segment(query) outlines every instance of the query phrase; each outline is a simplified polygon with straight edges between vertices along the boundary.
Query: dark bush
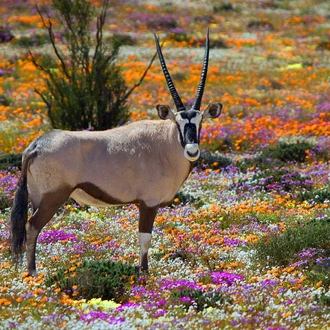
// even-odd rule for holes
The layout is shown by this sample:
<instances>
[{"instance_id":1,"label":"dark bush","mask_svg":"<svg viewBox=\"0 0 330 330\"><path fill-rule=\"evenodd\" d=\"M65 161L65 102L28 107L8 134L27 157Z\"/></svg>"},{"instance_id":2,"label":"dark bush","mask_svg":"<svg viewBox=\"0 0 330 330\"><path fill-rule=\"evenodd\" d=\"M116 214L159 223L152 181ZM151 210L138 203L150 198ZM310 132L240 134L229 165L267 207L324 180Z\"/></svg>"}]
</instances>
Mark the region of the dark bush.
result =
<instances>
[{"instance_id":1,"label":"dark bush","mask_svg":"<svg viewBox=\"0 0 330 330\"><path fill-rule=\"evenodd\" d=\"M0 43L10 42L13 38L14 40L14 35L7 29L0 27Z\"/></svg>"},{"instance_id":2,"label":"dark bush","mask_svg":"<svg viewBox=\"0 0 330 330\"><path fill-rule=\"evenodd\" d=\"M306 162L306 151L311 149L314 147L310 143L302 141L304 142L290 143L281 143L277 145L267 148L262 151L262 158L265 159L269 158L281 161L285 163L294 161L299 162Z\"/></svg>"},{"instance_id":3,"label":"dark bush","mask_svg":"<svg viewBox=\"0 0 330 330\"><path fill-rule=\"evenodd\" d=\"M230 165L232 165L232 161L228 158L223 156L218 153L213 153L206 151L208 152L201 152L201 155L199 159L194 163L194 167L196 167L202 169L209 168L213 170L219 169L220 168L224 168Z\"/></svg>"},{"instance_id":4,"label":"dark bush","mask_svg":"<svg viewBox=\"0 0 330 330\"><path fill-rule=\"evenodd\" d=\"M140 85L151 64L142 76L139 82L129 89L126 84L116 60L123 39L116 36L104 43L103 32L109 0L103 0L103 5L97 20L96 36L94 41L94 34L91 27L94 17L95 8L89 0L52 0L49 7L37 7L42 22L47 31L52 48L54 52L54 56L37 57L30 53L33 63L43 74L46 84L46 91L36 90L47 106L48 116L54 128L74 130L89 129L101 130L124 124L129 118L127 100L134 89ZM53 18L57 18L62 31L55 31L52 22ZM68 49L64 52L60 45L57 36L60 32L61 41ZM50 12L54 16L50 19Z\"/></svg>"},{"instance_id":5,"label":"dark bush","mask_svg":"<svg viewBox=\"0 0 330 330\"><path fill-rule=\"evenodd\" d=\"M1 171L5 171L9 168L15 167L19 168L21 167L21 163L22 155L20 154L6 154L0 156L0 169Z\"/></svg>"},{"instance_id":6,"label":"dark bush","mask_svg":"<svg viewBox=\"0 0 330 330\"><path fill-rule=\"evenodd\" d=\"M316 303L321 304L319 305L330 307L330 298L326 293L322 292L321 295L318 296L318 294L315 298Z\"/></svg>"},{"instance_id":7,"label":"dark bush","mask_svg":"<svg viewBox=\"0 0 330 330\"><path fill-rule=\"evenodd\" d=\"M0 94L0 104L5 106L9 106L11 102L7 96L3 94Z\"/></svg>"},{"instance_id":8,"label":"dark bush","mask_svg":"<svg viewBox=\"0 0 330 330\"><path fill-rule=\"evenodd\" d=\"M45 44L50 43L49 38L50 37L46 34L35 34L31 36L23 36L19 38L14 39L12 43L17 46L29 48L30 47L41 46Z\"/></svg>"},{"instance_id":9,"label":"dark bush","mask_svg":"<svg viewBox=\"0 0 330 330\"><path fill-rule=\"evenodd\" d=\"M261 151L260 155L255 158L251 159L245 159L240 161L236 164L238 168L242 171L246 171L248 168L257 166L261 169L270 169L276 167L281 167L288 162L306 162L307 151L313 149L313 145L307 142L303 142L291 143L280 143L273 146L269 146Z\"/></svg>"},{"instance_id":10,"label":"dark bush","mask_svg":"<svg viewBox=\"0 0 330 330\"><path fill-rule=\"evenodd\" d=\"M322 42L321 42L317 45L316 50L325 50L330 51L330 41L324 41Z\"/></svg>"},{"instance_id":11,"label":"dark bush","mask_svg":"<svg viewBox=\"0 0 330 330\"><path fill-rule=\"evenodd\" d=\"M99 298L106 300L113 300L118 303L122 303L126 301L129 287L137 281L138 277L138 271L136 267L129 264L111 261L90 261L85 262L74 270L64 268L58 271L56 275L51 276L46 279L46 285L51 286L53 285L74 298L80 299L82 298L86 299ZM76 287L78 289L72 289Z\"/></svg>"},{"instance_id":12,"label":"dark bush","mask_svg":"<svg viewBox=\"0 0 330 330\"><path fill-rule=\"evenodd\" d=\"M125 45L132 46L136 45L136 39L127 34L114 34L113 37L114 41L121 45ZM111 40L110 41L111 43Z\"/></svg>"},{"instance_id":13,"label":"dark bush","mask_svg":"<svg viewBox=\"0 0 330 330\"><path fill-rule=\"evenodd\" d=\"M295 261L295 255L305 249L314 248L320 250L324 250L328 256L330 252L329 242L330 232L330 218L326 219L322 219L312 220L304 224L297 223L294 227L289 227L282 233L273 233L263 237L256 243L253 246L256 252L256 259L271 266L287 266Z\"/></svg>"},{"instance_id":14,"label":"dark bush","mask_svg":"<svg viewBox=\"0 0 330 330\"><path fill-rule=\"evenodd\" d=\"M308 280L315 284L321 281L323 286L327 288L330 286L330 259L328 258L323 258L324 260L315 262L311 265L306 274ZM330 299L329 302L330 304Z\"/></svg>"},{"instance_id":15,"label":"dark bush","mask_svg":"<svg viewBox=\"0 0 330 330\"><path fill-rule=\"evenodd\" d=\"M214 13L218 13L224 11L234 11L234 8L232 4L230 3L224 3L218 6L213 6L213 9Z\"/></svg>"},{"instance_id":16,"label":"dark bush","mask_svg":"<svg viewBox=\"0 0 330 330\"><path fill-rule=\"evenodd\" d=\"M223 304L226 300L220 293L215 291L211 292L205 292L198 289L186 288L182 290L175 290L171 292L171 298L175 300L179 303L185 306L187 310L192 306L197 312L205 309L209 307L219 307L219 305ZM228 298L228 302L232 302L232 300Z\"/></svg>"},{"instance_id":17,"label":"dark bush","mask_svg":"<svg viewBox=\"0 0 330 330\"><path fill-rule=\"evenodd\" d=\"M185 193L181 191L177 192L172 203L171 202L170 207L174 207L179 204L184 205L190 204L194 204L197 207L202 207L204 204L202 200L198 197L194 197L194 196L188 193Z\"/></svg>"},{"instance_id":18,"label":"dark bush","mask_svg":"<svg viewBox=\"0 0 330 330\"><path fill-rule=\"evenodd\" d=\"M274 30L274 26L269 21L265 20L253 20L249 22L247 26L248 29L256 31L256 30L261 31L272 31Z\"/></svg>"},{"instance_id":19,"label":"dark bush","mask_svg":"<svg viewBox=\"0 0 330 330\"><path fill-rule=\"evenodd\" d=\"M326 188L322 188L320 189L315 189L310 191L306 190L299 191L295 199L301 202L304 201L310 201L316 203L323 203L326 201L330 202L330 190Z\"/></svg>"}]
</instances>

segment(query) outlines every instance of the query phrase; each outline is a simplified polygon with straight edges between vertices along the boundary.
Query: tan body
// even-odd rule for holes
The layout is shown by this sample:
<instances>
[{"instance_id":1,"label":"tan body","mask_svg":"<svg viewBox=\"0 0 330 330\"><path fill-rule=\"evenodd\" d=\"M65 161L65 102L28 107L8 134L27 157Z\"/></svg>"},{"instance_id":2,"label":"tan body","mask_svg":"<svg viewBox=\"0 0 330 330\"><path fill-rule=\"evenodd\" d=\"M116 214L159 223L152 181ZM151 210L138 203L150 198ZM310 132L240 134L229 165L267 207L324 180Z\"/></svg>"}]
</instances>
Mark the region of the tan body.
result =
<instances>
[{"instance_id":1,"label":"tan body","mask_svg":"<svg viewBox=\"0 0 330 330\"><path fill-rule=\"evenodd\" d=\"M28 182L28 188L35 210L39 207L40 202L45 194L63 189L69 189L71 197L81 204L100 206L144 202L146 206L151 207L167 204L171 201L190 171L190 162L184 157L176 125L169 120L147 120L134 123L107 131L93 132L84 131L80 132L58 131L53 131L37 139L35 144L31 144L24 154L24 158L31 153L36 151L38 156L30 162L27 178ZM94 193L97 188L98 194Z\"/></svg>"}]
</instances>

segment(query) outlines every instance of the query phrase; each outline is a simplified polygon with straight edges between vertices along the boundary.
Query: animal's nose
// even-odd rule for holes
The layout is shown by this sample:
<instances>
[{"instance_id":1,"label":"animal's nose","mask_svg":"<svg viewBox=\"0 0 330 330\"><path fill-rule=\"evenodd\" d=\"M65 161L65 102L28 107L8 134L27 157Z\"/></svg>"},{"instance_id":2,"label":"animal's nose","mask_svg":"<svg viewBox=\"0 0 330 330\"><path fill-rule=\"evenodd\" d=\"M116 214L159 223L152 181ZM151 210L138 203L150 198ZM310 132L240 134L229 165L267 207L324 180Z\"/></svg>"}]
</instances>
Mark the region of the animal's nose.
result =
<instances>
[{"instance_id":1,"label":"animal's nose","mask_svg":"<svg viewBox=\"0 0 330 330\"><path fill-rule=\"evenodd\" d=\"M200 155L200 151L199 146L197 143L192 143L194 144L186 144L185 148L184 155L189 161L194 161L198 159Z\"/></svg>"}]
</instances>

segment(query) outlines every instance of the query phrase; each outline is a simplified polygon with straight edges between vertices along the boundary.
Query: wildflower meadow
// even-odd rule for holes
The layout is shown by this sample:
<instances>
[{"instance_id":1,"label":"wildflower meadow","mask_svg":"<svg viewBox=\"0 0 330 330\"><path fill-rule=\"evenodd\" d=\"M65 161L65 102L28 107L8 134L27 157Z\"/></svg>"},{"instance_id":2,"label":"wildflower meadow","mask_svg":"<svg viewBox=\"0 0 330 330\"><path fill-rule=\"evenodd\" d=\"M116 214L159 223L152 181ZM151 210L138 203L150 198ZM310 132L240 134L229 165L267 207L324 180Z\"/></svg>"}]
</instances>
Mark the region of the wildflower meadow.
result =
<instances>
[{"instance_id":1,"label":"wildflower meadow","mask_svg":"<svg viewBox=\"0 0 330 330\"><path fill-rule=\"evenodd\" d=\"M259 329L278 330L301 329L330 329L330 5L328 0L230 0L226 1L172 0L117 0L111 1L104 36L119 35L123 43L117 61L128 86L136 85L155 52L153 32L159 36L168 68L184 103L190 106L195 97L202 67L206 28L210 29L210 58L208 75L201 109L211 102L221 102L224 107L220 117L205 123L201 133L202 156L194 165L189 176L171 204L161 209L155 221L149 258L149 273L121 277L123 287L111 297L99 296L84 297L82 288L73 281L81 279L80 270L86 262L112 262L136 267L139 261L138 224L138 208L132 205L109 208L81 207L70 199L44 228L38 238L37 255L37 278L27 276L25 260L16 266L9 249L9 216L20 171L19 157L33 139L51 129L45 104L35 91L46 89L42 73L32 64L29 49L34 55L51 54L52 50L35 5L50 2L38 0L1 0L0 9L0 160L10 157L16 161L9 166L1 162L0 181L0 329ZM140 87L134 90L129 99L130 120L157 119L156 104L173 104L159 62L156 58ZM72 286L64 288L52 280L60 273ZM97 9L102 1L90 0Z\"/></svg>"}]
</instances>

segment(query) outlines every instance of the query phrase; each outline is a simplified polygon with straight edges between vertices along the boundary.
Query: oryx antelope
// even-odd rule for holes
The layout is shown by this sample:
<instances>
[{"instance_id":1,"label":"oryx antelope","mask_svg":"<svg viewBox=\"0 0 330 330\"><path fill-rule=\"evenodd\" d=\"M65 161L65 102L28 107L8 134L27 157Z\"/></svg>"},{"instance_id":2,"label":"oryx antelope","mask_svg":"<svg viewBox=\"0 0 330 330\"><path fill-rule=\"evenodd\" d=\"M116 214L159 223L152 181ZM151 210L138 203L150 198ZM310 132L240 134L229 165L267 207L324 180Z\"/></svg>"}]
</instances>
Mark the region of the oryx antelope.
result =
<instances>
[{"instance_id":1,"label":"oryx antelope","mask_svg":"<svg viewBox=\"0 0 330 330\"><path fill-rule=\"evenodd\" d=\"M147 254L151 243L151 233L158 208L170 203L190 172L192 163L200 157L199 140L202 121L207 118L214 118L219 116L222 107L221 103L212 103L202 112L200 108L207 74L209 53L209 34L207 30L204 60L203 67L196 97L191 108L187 110L177 92L167 68L157 36L154 36L158 55L165 78L178 112L173 112L168 105L161 104L156 106L160 120L143 120L110 130L93 132L83 131L76 132L56 130L41 135L28 146L23 155L21 176L19 180L10 222L11 230L11 250L20 261L25 243L26 245L28 275L36 276L35 254L37 238L41 230L51 219L60 206L70 197L79 203L94 206L105 206L137 203L139 210L140 267L144 270L148 270ZM28 196L30 196L32 207L32 215L28 222Z\"/></svg>"}]
</instances>

